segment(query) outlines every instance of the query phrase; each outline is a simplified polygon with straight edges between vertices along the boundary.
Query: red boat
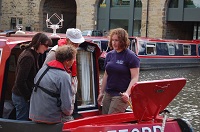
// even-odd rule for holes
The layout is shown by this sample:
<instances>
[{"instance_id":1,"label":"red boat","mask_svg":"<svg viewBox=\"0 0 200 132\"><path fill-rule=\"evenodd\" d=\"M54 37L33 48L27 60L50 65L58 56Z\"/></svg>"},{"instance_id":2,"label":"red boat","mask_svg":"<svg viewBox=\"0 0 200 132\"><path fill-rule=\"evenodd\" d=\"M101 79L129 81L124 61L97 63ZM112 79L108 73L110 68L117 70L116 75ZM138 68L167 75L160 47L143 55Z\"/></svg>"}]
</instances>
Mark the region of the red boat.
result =
<instances>
[{"instance_id":1,"label":"red boat","mask_svg":"<svg viewBox=\"0 0 200 132\"><path fill-rule=\"evenodd\" d=\"M172 68L193 67L199 67L200 65L200 40L178 40L158 39L139 37L130 37L131 45L130 43L129 49L135 52L140 59L140 70L155 69ZM102 51L99 62L101 67L99 68L104 69L104 60L106 56L107 52L108 51Z\"/></svg>"},{"instance_id":2,"label":"red boat","mask_svg":"<svg viewBox=\"0 0 200 132\"><path fill-rule=\"evenodd\" d=\"M15 110L12 104L11 97L11 91L15 78L15 72L16 62L19 55L22 52L19 47L22 44L27 44L31 41L32 37L35 33L33 32L28 32L23 35L18 35L11 32L9 34L0 34L0 107L0 131L3 132L44 132L116 132L186 132L193 132L191 125L185 120L168 117L168 111L164 109L170 103L186 84L186 80L183 78L139 82L132 87L132 91L130 103L130 107L125 113L106 115L101 115L101 107L97 105L97 100L99 89L99 70L98 59L100 55L100 50L97 44L95 44L89 41L86 41L79 46L77 56L78 78L79 82L77 96L77 106L78 112L76 116L74 114L75 120L64 123L55 124L55 125L40 124L30 121L21 121L15 120ZM55 46L60 38L65 38L65 34L57 34L61 37L52 37ZM40 64L42 64L47 54L40 55ZM46 34L50 36L50 33Z\"/></svg>"}]
</instances>

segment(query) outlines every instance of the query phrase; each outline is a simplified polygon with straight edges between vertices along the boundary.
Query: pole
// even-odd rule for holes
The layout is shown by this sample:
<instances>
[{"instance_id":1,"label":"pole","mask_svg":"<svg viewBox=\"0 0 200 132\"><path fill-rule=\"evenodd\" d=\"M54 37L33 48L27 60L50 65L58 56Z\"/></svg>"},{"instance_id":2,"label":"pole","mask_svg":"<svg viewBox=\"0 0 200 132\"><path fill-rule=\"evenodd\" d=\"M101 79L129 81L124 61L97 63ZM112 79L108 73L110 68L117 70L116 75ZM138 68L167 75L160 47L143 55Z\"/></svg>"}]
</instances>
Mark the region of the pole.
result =
<instances>
[{"instance_id":1,"label":"pole","mask_svg":"<svg viewBox=\"0 0 200 132\"><path fill-rule=\"evenodd\" d=\"M164 132L165 127L168 114L171 113L167 110L165 110L160 113L163 113L164 116L161 128L161 132Z\"/></svg>"}]
</instances>

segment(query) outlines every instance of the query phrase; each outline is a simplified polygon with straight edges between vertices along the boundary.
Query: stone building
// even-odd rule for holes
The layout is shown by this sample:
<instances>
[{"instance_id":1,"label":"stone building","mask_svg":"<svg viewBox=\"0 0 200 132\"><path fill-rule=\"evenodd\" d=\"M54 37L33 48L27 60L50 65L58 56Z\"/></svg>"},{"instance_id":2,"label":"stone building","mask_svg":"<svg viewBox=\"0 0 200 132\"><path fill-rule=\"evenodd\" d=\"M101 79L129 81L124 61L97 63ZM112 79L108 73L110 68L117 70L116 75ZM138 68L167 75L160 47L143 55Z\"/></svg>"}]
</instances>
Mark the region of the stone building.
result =
<instances>
[{"instance_id":1,"label":"stone building","mask_svg":"<svg viewBox=\"0 0 200 132\"><path fill-rule=\"evenodd\" d=\"M48 29L46 25L47 13L50 17L53 13L57 13L60 17L61 14L63 14L63 19L64 19L62 28L57 31L60 32L65 32L67 28L74 27L80 28L81 30L88 29L95 29L94 25L96 8L97 3L93 0L39 0L1 0L0 3L1 3L0 14L0 30L9 30L16 29L16 25L21 24L23 25L23 29L30 29L36 31L50 31L53 29ZM56 20L52 20L52 23L57 23L58 21Z\"/></svg>"},{"instance_id":2,"label":"stone building","mask_svg":"<svg viewBox=\"0 0 200 132\"><path fill-rule=\"evenodd\" d=\"M82 30L91 29L96 29L101 30L105 32L112 28L121 27L127 30L130 36L138 36L159 38L180 39L195 39L200 38L199 28L200 22L200 14L196 12L200 12L200 0L0 0L0 30L11 30L16 29L16 25L20 24L23 25L23 30L45 31L50 32L53 30L46 26L47 13L49 17L50 16L55 13L59 15L63 14L63 27L56 32L65 32L67 28L75 27ZM52 23L58 23L58 20L54 19L53 18Z\"/></svg>"}]
</instances>

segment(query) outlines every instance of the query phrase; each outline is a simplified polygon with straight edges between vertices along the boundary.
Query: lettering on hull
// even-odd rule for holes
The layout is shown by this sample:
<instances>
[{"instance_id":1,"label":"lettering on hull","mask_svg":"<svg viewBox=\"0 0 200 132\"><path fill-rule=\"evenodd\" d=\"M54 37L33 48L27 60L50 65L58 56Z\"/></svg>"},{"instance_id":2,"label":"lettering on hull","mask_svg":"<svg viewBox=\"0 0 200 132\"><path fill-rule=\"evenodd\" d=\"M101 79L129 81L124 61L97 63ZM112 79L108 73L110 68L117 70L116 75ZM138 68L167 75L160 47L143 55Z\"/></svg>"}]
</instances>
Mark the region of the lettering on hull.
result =
<instances>
[{"instance_id":1,"label":"lettering on hull","mask_svg":"<svg viewBox=\"0 0 200 132\"><path fill-rule=\"evenodd\" d=\"M152 126L152 128L148 127L135 128L131 129L127 129L115 130L110 130L106 132L161 132L161 126Z\"/></svg>"}]
</instances>

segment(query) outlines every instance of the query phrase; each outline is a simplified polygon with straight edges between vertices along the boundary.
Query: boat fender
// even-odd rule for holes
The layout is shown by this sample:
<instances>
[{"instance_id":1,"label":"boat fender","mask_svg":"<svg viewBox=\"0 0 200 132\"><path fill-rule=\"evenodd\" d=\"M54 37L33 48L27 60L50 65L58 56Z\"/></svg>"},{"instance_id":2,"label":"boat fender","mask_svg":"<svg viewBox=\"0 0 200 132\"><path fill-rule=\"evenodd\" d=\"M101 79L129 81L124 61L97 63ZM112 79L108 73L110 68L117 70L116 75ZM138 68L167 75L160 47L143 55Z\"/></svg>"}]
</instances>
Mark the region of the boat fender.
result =
<instances>
[{"instance_id":1,"label":"boat fender","mask_svg":"<svg viewBox=\"0 0 200 132\"><path fill-rule=\"evenodd\" d=\"M180 126L181 132L194 132L192 125L189 123L190 122L185 119L177 118L178 119L174 119L175 122L176 120L179 126Z\"/></svg>"}]
</instances>

